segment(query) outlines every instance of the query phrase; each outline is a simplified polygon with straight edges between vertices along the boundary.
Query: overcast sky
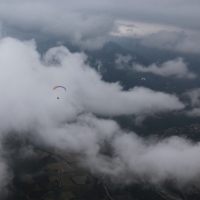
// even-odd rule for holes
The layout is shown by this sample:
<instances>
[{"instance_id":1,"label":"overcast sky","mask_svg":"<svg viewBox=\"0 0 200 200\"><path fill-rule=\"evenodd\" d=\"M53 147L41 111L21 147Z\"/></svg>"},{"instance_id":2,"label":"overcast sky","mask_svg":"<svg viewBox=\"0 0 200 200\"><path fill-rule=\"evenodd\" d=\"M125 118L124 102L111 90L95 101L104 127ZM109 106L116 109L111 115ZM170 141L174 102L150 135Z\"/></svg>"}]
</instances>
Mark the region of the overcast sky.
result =
<instances>
[{"instance_id":1,"label":"overcast sky","mask_svg":"<svg viewBox=\"0 0 200 200\"><path fill-rule=\"evenodd\" d=\"M125 3L119 0L104 0L100 1L94 0L79 0L71 1L67 0L49 1L42 0L38 1L23 0L13 1L2 0L0 3L0 17L4 30L4 34L13 35L20 37L26 36L33 37L43 36L45 38L53 37L65 40L69 40L76 44L80 45L85 48L97 48L102 46L105 41L106 35L111 34L121 36L140 37L145 38L143 44L150 46L155 46L160 48L162 44L170 44L170 46L165 45L161 48L168 48L179 51L200 53L199 46L200 16L199 12L200 2L197 0L187 1L189 0L165 0L161 1L157 0L147 0L133 1L127 0ZM151 42L154 37L158 37L150 34L158 34L159 31L159 36L162 40L155 44ZM172 45L171 43L177 40Z\"/></svg>"},{"instance_id":2,"label":"overcast sky","mask_svg":"<svg viewBox=\"0 0 200 200\"><path fill-rule=\"evenodd\" d=\"M180 183L190 181L199 173L200 167L199 151L200 147L199 143L194 144L187 140L179 137L173 137L158 141L146 140L132 132L124 131L114 120L99 118L126 115L132 115L140 119L149 116L153 116L157 113L183 112L186 105L174 94L170 94L136 86L125 92L119 82L111 83L103 81L101 75L85 62L88 56L83 53L71 53L67 48L62 46L49 49L45 55L40 55L36 50L35 39L45 40L53 37L59 41L68 40L82 47L91 49L100 48L106 40L107 35L127 36L140 38L143 45L184 52L200 53L198 36L200 29L199 1L171 0L162 1L158 0L125 1L117 0L106 0L98 1L94 0L54 1L36 0L38 1L20 0L16 1L2 0L0 4L0 70L0 90L1 94L0 115L0 191L5 191L4 185L11 180L13 176L8 164L3 147L3 139L8 132L14 130L18 132L21 138L25 132L32 132L34 140L48 146L61 148L67 152L76 152L85 156L84 164L94 173L111 176L114 180L124 183L131 183L136 175L142 180L147 174L150 182L155 184L163 182L169 175ZM195 78L194 74L188 70L188 66L182 57L162 63L159 67L155 64L149 66L146 72L142 66L138 65L134 70L156 74L160 76L174 76L180 78ZM199 97L199 88L187 93L193 110L186 114L190 116L199 115ZM115 63L118 68L123 68L133 58L126 56L117 55ZM100 151L105 142L109 143L114 153L114 157L110 158L101 155ZM68 88L66 92L62 89L53 90L54 85L62 85ZM158 42L153 42L157 36Z\"/></svg>"}]
</instances>

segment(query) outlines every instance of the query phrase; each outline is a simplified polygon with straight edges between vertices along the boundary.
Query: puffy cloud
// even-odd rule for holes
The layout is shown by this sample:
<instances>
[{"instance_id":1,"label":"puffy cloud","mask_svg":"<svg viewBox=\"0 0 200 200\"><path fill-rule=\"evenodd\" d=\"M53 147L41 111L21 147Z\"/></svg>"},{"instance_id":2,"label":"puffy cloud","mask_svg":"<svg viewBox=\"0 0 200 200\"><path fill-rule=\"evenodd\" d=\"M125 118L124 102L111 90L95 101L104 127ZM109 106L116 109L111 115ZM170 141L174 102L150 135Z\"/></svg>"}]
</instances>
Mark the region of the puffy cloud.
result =
<instances>
[{"instance_id":1,"label":"puffy cloud","mask_svg":"<svg viewBox=\"0 0 200 200\"><path fill-rule=\"evenodd\" d=\"M9 38L1 39L0 48L1 55L0 59L2 71L1 86L0 88L4 97L1 108L2 113L6 113L8 105L13 109L7 114L7 118L11 119L20 112L21 113L17 120L10 120L12 124L16 122L21 127L24 119L31 120L33 116L41 119L46 117L42 115L37 116L39 112L46 114L47 110L51 109L53 114L71 116L65 114L63 107L70 111L72 116L82 112L91 112L95 114L112 116L116 115L131 114L137 115L144 114L152 114L156 112L175 110L184 108L184 105L180 102L176 96L150 90L149 88L137 87L133 88L128 91L123 91L122 86L117 83L108 83L101 80L101 76L96 71L85 64L86 56L80 53L71 53L64 47L56 47L49 50L41 61L40 55L35 50L36 48L33 41L22 42ZM58 101L53 98L57 91L52 92L52 89L55 84L63 85L67 88L67 92L61 95L65 96ZM15 98L16 103L12 104ZM43 104L45 101L45 107ZM32 113L30 118L30 113Z\"/></svg>"},{"instance_id":2,"label":"puffy cloud","mask_svg":"<svg viewBox=\"0 0 200 200\"><path fill-rule=\"evenodd\" d=\"M96 71L86 64L86 55L82 53L72 53L65 47L56 47L51 49L42 57L36 50L35 42L33 40L24 42L11 38L4 38L0 40L0 90L1 94L0 115L0 131L1 135L0 146L2 145L3 138L12 130L19 133L19 137L27 132L31 134L34 141L42 144L64 149L68 152L71 151L83 154L95 171L96 164L100 161L101 150L105 142L107 142L112 145L118 158L115 162L127 155L121 155L117 153L119 146L125 146L122 139L122 145L117 145L121 138L126 138L126 132L120 130L119 126L115 121L106 119L99 119L94 115L110 116L125 115L129 114L139 116L153 115L157 112L166 112L183 109L184 105L176 96L154 91L143 87L135 87L127 91L123 91L122 86L118 83L110 83L104 82ZM9 181L10 174L6 174L7 170L7 160L2 159L0 162L2 172ZM66 93L61 87L53 91L54 85L64 85L67 89ZM138 142L134 133L128 133L134 136L128 136L133 143ZM106 165L106 159L102 158L105 164L105 171L111 171ZM2 150L0 154L3 158ZM60 97L58 101L57 96Z\"/></svg>"},{"instance_id":3,"label":"puffy cloud","mask_svg":"<svg viewBox=\"0 0 200 200\"><path fill-rule=\"evenodd\" d=\"M167 180L173 180L177 184L182 185L196 178L199 173L200 167L200 161L199 156L200 144L198 143L194 144L188 140L178 137L172 137L161 140L144 139L138 136L133 132L125 132L112 120L99 119L92 115L85 114L77 117L76 121L70 124L66 124L58 130L51 127L42 134L44 138L45 143L70 151L77 152L84 157L81 160L82 164L89 169L92 173L101 175L101 177L108 177L116 183L128 184L134 182L138 182L147 181L153 184L160 184ZM102 151L106 151L106 144L109 144L111 155L102 154Z\"/></svg>"},{"instance_id":4,"label":"puffy cloud","mask_svg":"<svg viewBox=\"0 0 200 200\"><path fill-rule=\"evenodd\" d=\"M197 89L194 89L187 91L184 95L189 98L190 102L189 102L192 108L192 109L185 112L185 114L191 117L199 117L200 115L200 107L199 109L200 105L200 88L195 88Z\"/></svg>"},{"instance_id":5,"label":"puffy cloud","mask_svg":"<svg viewBox=\"0 0 200 200\"><path fill-rule=\"evenodd\" d=\"M200 88L195 88L197 89L193 89L186 92L185 95L188 96L191 102L191 105L194 106L200 106Z\"/></svg>"},{"instance_id":6,"label":"puffy cloud","mask_svg":"<svg viewBox=\"0 0 200 200\"><path fill-rule=\"evenodd\" d=\"M128 55L126 56L120 55L122 54L118 54L116 55L115 64L118 69L123 69L129 67L130 61L134 60L133 59L132 56Z\"/></svg>"},{"instance_id":7,"label":"puffy cloud","mask_svg":"<svg viewBox=\"0 0 200 200\"><path fill-rule=\"evenodd\" d=\"M179 78L191 78L191 79L196 77L196 75L188 70L187 64L184 62L182 58L176 58L178 59L168 61L164 63L159 66L157 64L153 64L147 67L144 67L138 64L133 64L133 68L131 68L135 71L147 73L152 73L158 75L167 77L168 76L175 76Z\"/></svg>"},{"instance_id":8,"label":"puffy cloud","mask_svg":"<svg viewBox=\"0 0 200 200\"><path fill-rule=\"evenodd\" d=\"M3 139L9 131L14 130L22 134L28 132L32 132L32 139L36 142L63 149L67 152L72 151L84 155L83 163L94 173L99 173L120 182L127 183L134 181L147 179L153 183L159 183L169 178L175 179L180 183L190 180L198 175L200 163L199 156L199 143L193 144L187 140L178 137L174 137L159 141L154 141L143 139L132 132L127 132L121 129L115 121L96 117L96 115L109 116L125 115L130 114L142 118L147 115L152 115L158 112L166 112L183 109L184 105L176 96L154 91L143 87L136 87L124 92L120 83L105 83L97 72L85 63L86 55L79 53L72 53L63 47L51 48L44 57L38 54L34 41L21 41L10 38L0 39L0 90L1 94L0 115L0 145L1 149L0 156L0 182L1 192L5 191L5 186L13 176L9 172L8 161L5 157L2 144ZM127 20L140 22L148 24L160 24L180 27L186 32L159 32L144 39L143 44L151 46L184 52L199 53L198 40L186 35L187 29L199 32L199 1L195 0L192 4L186 0L180 1L170 0L166 1L150 0L132 1L124 3L118 0L111 0L95 1L91 0L75 1L41 1L20 0L16 2L6 0L0 1L0 15L3 26L8 34L33 37L49 38L54 37L60 40L68 40L85 48L95 49L102 46L105 40L105 36L111 32L117 20ZM172 75L183 77L194 76L188 70L187 66L182 59L165 62L161 66L153 65L149 67L152 74L156 71L161 75ZM111 156L107 156L100 153L106 149L105 143L111 147ZM67 92L60 90L52 90L53 86L58 84L67 87ZM129 57L122 57L116 62L126 65L129 61ZM125 31L132 33L134 29L141 30L133 24ZM198 99L192 103L198 105ZM198 113L198 107L192 111ZM139 70L145 70L140 65Z\"/></svg>"},{"instance_id":9,"label":"puffy cloud","mask_svg":"<svg viewBox=\"0 0 200 200\"><path fill-rule=\"evenodd\" d=\"M170 50L175 51L186 53L200 53L200 44L199 40L200 38L196 36L189 36L184 32L175 32L163 31L165 30L154 33L153 33L144 37L141 42L144 45L150 47L155 47L161 49L166 49Z\"/></svg>"},{"instance_id":10,"label":"puffy cloud","mask_svg":"<svg viewBox=\"0 0 200 200\"><path fill-rule=\"evenodd\" d=\"M186 112L186 116L187 115L191 117L199 117L200 115L200 108L193 108L193 109Z\"/></svg>"},{"instance_id":11,"label":"puffy cloud","mask_svg":"<svg viewBox=\"0 0 200 200\"><path fill-rule=\"evenodd\" d=\"M199 169L200 159L198 159L198 152L200 148L200 143L193 144L189 141L179 137L172 137L159 141L151 141L145 140L137 136L133 133L129 134L119 134L120 135L114 137L112 141L112 147L114 152L112 157L103 157L91 156L87 158L87 166L90 167L93 172L97 172L97 171L105 176L111 176L115 182L121 182L126 183L142 181L146 182L147 181L155 184L159 184L166 180L170 179L181 185L195 178L199 173Z\"/></svg>"}]
</instances>

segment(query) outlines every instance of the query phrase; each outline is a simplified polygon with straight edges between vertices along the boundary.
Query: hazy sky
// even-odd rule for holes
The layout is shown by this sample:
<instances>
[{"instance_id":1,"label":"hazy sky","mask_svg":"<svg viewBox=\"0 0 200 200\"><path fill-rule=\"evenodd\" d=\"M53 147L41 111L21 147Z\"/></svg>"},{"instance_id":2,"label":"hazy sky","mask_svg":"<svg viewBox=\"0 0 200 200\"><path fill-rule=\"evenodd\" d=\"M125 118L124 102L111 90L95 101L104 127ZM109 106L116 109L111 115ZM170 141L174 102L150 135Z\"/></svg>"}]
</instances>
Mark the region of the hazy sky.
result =
<instances>
[{"instance_id":1,"label":"hazy sky","mask_svg":"<svg viewBox=\"0 0 200 200\"><path fill-rule=\"evenodd\" d=\"M46 40L53 37L59 41L67 40L82 47L92 49L101 47L106 40L106 36L110 34L119 36L139 37L143 45L180 52L200 53L199 45L200 17L199 11L200 1L194 0L189 1L181 0L142 0L138 1L104 0L100 1L94 0L54 1L36 0L38 1L20 0L16 1L2 0L0 4L0 90L1 94L0 117L0 191L5 191L4 185L11 180L13 176L6 157L7 153L3 147L3 140L7 133L14 130L19 133L19 138L24 136L26 132L31 132L34 141L47 146L61 148L67 152L76 152L85 156L82 162L94 173L98 173L102 176L107 175L122 183L131 183L136 175L141 180L148 176L151 183L159 183L170 177L176 180L180 184L189 181L198 175L200 170L200 160L199 155L200 145L179 137L173 137L158 141L146 140L134 133L122 129L114 120L101 118L125 115L133 115L138 119L142 119L148 116L153 116L157 113L185 112L185 104L174 94L169 94L152 90L148 88L136 86L125 91L119 82L109 83L102 80L101 74L85 63L87 56L83 53L71 53L66 47L60 46L49 49L45 55L40 55L36 50L37 45L34 39ZM198 76L188 69L188 65L182 57L162 63L159 67L156 63L149 66L133 65L132 72L137 71L156 74L160 76L173 76L177 78L194 78ZM184 113L191 117L200 115L199 106L199 87L185 94L190 100L192 110ZM120 55L116 55L115 65L119 69L123 69L132 58L128 55L124 56ZM114 156L110 157L103 156L100 152L105 143L110 143ZM68 88L66 92L61 89L53 91L54 85L62 85Z\"/></svg>"}]
</instances>

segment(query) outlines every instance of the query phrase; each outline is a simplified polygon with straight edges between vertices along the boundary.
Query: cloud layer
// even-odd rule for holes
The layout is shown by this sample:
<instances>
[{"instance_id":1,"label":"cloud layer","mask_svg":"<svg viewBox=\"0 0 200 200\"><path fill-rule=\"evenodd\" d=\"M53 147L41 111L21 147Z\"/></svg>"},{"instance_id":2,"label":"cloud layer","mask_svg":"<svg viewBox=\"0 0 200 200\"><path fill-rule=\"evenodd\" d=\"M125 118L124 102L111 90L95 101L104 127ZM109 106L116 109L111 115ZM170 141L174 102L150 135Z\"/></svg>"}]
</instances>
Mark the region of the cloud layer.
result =
<instances>
[{"instance_id":1,"label":"cloud layer","mask_svg":"<svg viewBox=\"0 0 200 200\"><path fill-rule=\"evenodd\" d=\"M4 195L5 187L13 177L8 157L9 152L5 151L3 143L4 139L11 130L18 133L19 138L29 133L35 143L62 149L67 152L75 152L82 156L82 162L91 172L105 176L116 182L123 183L130 183L136 181L148 181L155 184L161 183L167 179L173 179L178 184L182 184L195 178L199 175L200 167L199 151L200 145L179 137L173 137L162 140L143 139L134 133L123 130L114 120L105 118L123 115L134 115L137 119L163 112L170 112L183 110L185 106L177 96L151 90L144 87L135 87L126 92L119 83L113 83L103 82L101 75L85 63L87 56L83 53L72 53L66 48L62 46L50 49L43 57L37 52L34 40L23 41L27 38L35 38L41 41L51 38L61 42L67 40L74 44L90 49L100 48L106 40L106 36L125 27L129 36L134 37L136 32L143 35L141 40L143 45L187 53L200 53L199 44L200 19L199 10L200 2L195 0L191 3L185 0L179 1L169 0L165 1L153 0L130 1L125 3L118 0L104 0L100 1L88 0L62 1L42 0L38 1L22 0L15 2L8 0L1 0L0 5L0 62L0 89L1 95L0 118L0 192ZM146 68L139 65L134 65L133 69L137 71L152 73L162 76L175 76L179 78L195 78L194 74L189 71L187 65L181 57L158 65L154 64ZM188 116L200 116L199 88L187 93L191 101L191 105L194 109L188 112ZM132 58L128 56L123 57L118 55L115 65L119 68L127 67ZM53 90L54 85L62 85L68 88L66 92L61 89ZM1 38L6 35L12 35L24 39L22 41L9 37ZM111 150L109 155L101 153L106 151L107 144ZM140 24L147 25L142 33ZM148 30L154 25L158 26L154 29ZM147 35L150 31L154 34ZM172 29L177 31L165 31ZM102 65L99 60L98 66Z\"/></svg>"},{"instance_id":2,"label":"cloud layer","mask_svg":"<svg viewBox=\"0 0 200 200\"><path fill-rule=\"evenodd\" d=\"M155 33L151 34L144 37L141 42L144 45L150 47L155 47L161 49L165 49L173 51L176 51L184 53L200 53L200 44L199 40L200 38L196 36L188 36L184 31L180 32L175 32L163 31L165 30Z\"/></svg>"},{"instance_id":3,"label":"cloud layer","mask_svg":"<svg viewBox=\"0 0 200 200\"><path fill-rule=\"evenodd\" d=\"M182 58L176 58L178 59L168 61L164 63L159 66L157 64L153 64L147 67L144 67L138 64L133 64L133 65L132 69L135 71L147 73L151 73L162 76L166 77L170 76L174 76L180 78L188 78L192 79L196 77L196 76L194 73L190 72L188 68L186 63L184 62Z\"/></svg>"},{"instance_id":4,"label":"cloud layer","mask_svg":"<svg viewBox=\"0 0 200 200\"><path fill-rule=\"evenodd\" d=\"M156 25L163 25L159 30L168 30L168 27L175 27L174 29L179 30L197 32L199 35L200 28L199 23L199 9L200 3L196 0L191 3L185 0L181 1L172 1L174 0L162 1L154 0L128 1L124 4L119 0L105 0L98 2L91 0L86 0L80 1L76 0L72 2L68 0L66 1L58 0L56 3L51 0L47 1L43 0L39 1L29 1L20 0L16 2L2 0L0 3L0 14L1 20L8 34L14 35L20 37L29 35L29 38L41 36L46 39L46 38L53 37L62 40L66 39L85 48L89 48L92 49L101 47L105 41L105 36L111 32L112 32L115 26L115 22L120 21L126 23L126 21L130 21L134 24L127 31L134 34L133 27L135 27L134 22L146 24L146 31L146 35L149 31L147 30ZM183 51L189 48L193 52L199 52L199 48L195 45L195 41L188 39L186 35L186 39L182 42L177 44L176 49ZM137 27L136 35L144 28ZM174 36L167 36L168 40L172 37L177 37L176 32ZM148 38L147 38L144 43L149 45ZM155 37L153 34L150 38ZM160 36L160 33L155 34ZM166 33L164 36L166 40Z\"/></svg>"},{"instance_id":5,"label":"cloud layer","mask_svg":"<svg viewBox=\"0 0 200 200\"><path fill-rule=\"evenodd\" d=\"M200 88L196 88L191 90L190 90L185 93L184 95L189 98L190 102L190 104L191 110L189 110L185 113L189 116L192 117L199 117L200 115Z\"/></svg>"},{"instance_id":6,"label":"cloud layer","mask_svg":"<svg viewBox=\"0 0 200 200\"><path fill-rule=\"evenodd\" d=\"M127 91L123 91L122 86L118 83L108 83L103 81L98 73L85 63L86 55L81 53L72 53L65 47L56 47L49 50L43 57L38 54L34 41L21 41L11 38L3 38L0 42L0 66L1 70L0 79L1 104L0 105L0 121L1 141L7 133L13 130L19 133L19 137L27 132L31 133L34 141L41 144L57 148L61 148L67 152L76 152L84 156L83 163L94 173L99 173L103 176L109 176L114 180L124 183L129 183L136 180L139 181L143 180L147 177L150 182L155 183L161 182L170 177L179 181L190 181L199 171L199 144L193 144L186 140L177 137L159 141L145 140L133 133L122 130L114 120L108 119L103 119L96 116L106 116L106 117L130 114L137 117L142 116L152 115L158 112L170 112L184 109L184 105L176 96L154 91L143 87L135 87ZM7 161L1 153L0 159L1 173L5 175L8 171ZM108 143L112 150L112 156L106 156L101 153L106 147ZM62 89L53 90L54 85L62 85L68 88L66 92ZM4 182L4 177L0 181ZM60 97L59 101L56 96Z\"/></svg>"},{"instance_id":7,"label":"cloud layer","mask_svg":"<svg viewBox=\"0 0 200 200\"><path fill-rule=\"evenodd\" d=\"M117 54L116 57L115 62L116 68L121 69L125 69L129 67L130 63L133 59L132 56L128 55L126 56L120 55L122 54Z\"/></svg>"},{"instance_id":8,"label":"cloud layer","mask_svg":"<svg viewBox=\"0 0 200 200\"><path fill-rule=\"evenodd\" d=\"M111 158L92 156L88 157L88 165L94 172L98 171L100 173L108 176L112 175L111 177L117 182L128 183L141 181L148 182L155 184L159 184L166 180L173 180L180 185L185 183L190 180L195 179L199 173L200 167L199 168L200 159L198 159L198 152L200 148L200 143L193 144L189 141L178 137L172 137L164 140L158 141L153 142L153 141L144 140L133 133L127 134L122 133L115 137L112 141L112 146L114 150L114 156Z\"/></svg>"},{"instance_id":9,"label":"cloud layer","mask_svg":"<svg viewBox=\"0 0 200 200\"><path fill-rule=\"evenodd\" d=\"M105 115L114 116L128 114L138 115L145 114L154 114L155 112L176 110L183 109L184 105L180 102L176 96L171 95L160 92L156 92L147 88L139 87L132 88L128 91L123 91L122 86L118 83L108 83L101 80L101 76L93 69L89 66L85 64L86 55L79 53L72 54L64 47L56 47L49 50L42 59L36 51L34 41L21 42L11 38L3 38L0 44L0 51L1 55L0 59L2 71L1 86L0 88L5 99L2 103L1 109L2 113L6 113L7 107L12 108L8 114L7 119L12 119L12 116L16 116L20 112L21 116L17 118L16 124L22 125L24 119L32 119L32 117L46 118L37 112L41 112L45 115L50 109L52 114L64 116L67 109L69 114L65 117L71 118L70 114L74 117L77 113L90 112L99 115ZM52 92L53 85L63 85L67 88L67 92L63 93L59 91ZM57 95L63 95L59 102L53 98ZM11 124L16 122L11 120ZM15 104L12 102L15 98ZM7 88L5 91L5 84ZM66 107L66 110L62 109Z\"/></svg>"}]
</instances>

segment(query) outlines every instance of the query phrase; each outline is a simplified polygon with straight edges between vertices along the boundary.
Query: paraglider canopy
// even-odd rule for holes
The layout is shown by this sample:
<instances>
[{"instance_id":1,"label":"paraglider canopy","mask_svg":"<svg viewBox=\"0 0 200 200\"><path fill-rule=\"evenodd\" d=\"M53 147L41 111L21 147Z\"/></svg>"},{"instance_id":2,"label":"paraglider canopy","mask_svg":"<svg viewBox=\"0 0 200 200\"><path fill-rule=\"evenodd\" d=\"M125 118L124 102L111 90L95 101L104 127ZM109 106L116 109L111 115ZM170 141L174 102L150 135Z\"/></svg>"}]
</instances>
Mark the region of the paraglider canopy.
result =
<instances>
[{"instance_id":1,"label":"paraglider canopy","mask_svg":"<svg viewBox=\"0 0 200 200\"><path fill-rule=\"evenodd\" d=\"M147 80L145 78L141 78L141 80Z\"/></svg>"},{"instance_id":2,"label":"paraglider canopy","mask_svg":"<svg viewBox=\"0 0 200 200\"><path fill-rule=\"evenodd\" d=\"M63 88L66 92L66 88L63 86L54 86L53 89L54 90L58 88Z\"/></svg>"},{"instance_id":3,"label":"paraglider canopy","mask_svg":"<svg viewBox=\"0 0 200 200\"><path fill-rule=\"evenodd\" d=\"M53 89L54 90L58 88L64 89L66 92L66 88L63 86L54 86ZM58 99L59 99L58 95L57 98Z\"/></svg>"}]
</instances>

